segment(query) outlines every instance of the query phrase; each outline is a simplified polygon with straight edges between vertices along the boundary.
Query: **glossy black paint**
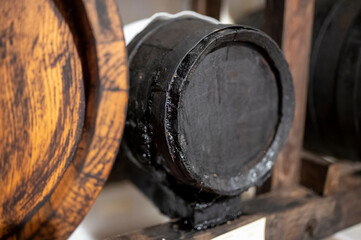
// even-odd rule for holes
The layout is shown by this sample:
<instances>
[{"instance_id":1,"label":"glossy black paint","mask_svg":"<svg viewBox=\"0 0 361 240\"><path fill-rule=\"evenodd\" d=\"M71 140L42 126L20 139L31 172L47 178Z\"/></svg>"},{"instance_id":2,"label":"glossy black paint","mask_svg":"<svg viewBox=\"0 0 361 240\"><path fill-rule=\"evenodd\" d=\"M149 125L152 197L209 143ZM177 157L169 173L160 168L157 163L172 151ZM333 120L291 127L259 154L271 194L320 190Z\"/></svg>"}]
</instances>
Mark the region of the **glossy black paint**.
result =
<instances>
[{"instance_id":1,"label":"glossy black paint","mask_svg":"<svg viewBox=\"0 0 361 240\"><path fill-rule=\"evenodd\" d=\"M189 15L174 19L157 18L128 45L130 76L130 88L128 113L120 158L129 160L128 172L134 182L163 212L172 217L186 218L196 228L209 227L223 222L239 215L241 211L239 194L252 186L259 185L269 176L270 170L287 137L292 122L294 109L294 95L291 75L281 51L271 39L258 30L242 26L215 24Z\"/></svg>"}]
</instances>

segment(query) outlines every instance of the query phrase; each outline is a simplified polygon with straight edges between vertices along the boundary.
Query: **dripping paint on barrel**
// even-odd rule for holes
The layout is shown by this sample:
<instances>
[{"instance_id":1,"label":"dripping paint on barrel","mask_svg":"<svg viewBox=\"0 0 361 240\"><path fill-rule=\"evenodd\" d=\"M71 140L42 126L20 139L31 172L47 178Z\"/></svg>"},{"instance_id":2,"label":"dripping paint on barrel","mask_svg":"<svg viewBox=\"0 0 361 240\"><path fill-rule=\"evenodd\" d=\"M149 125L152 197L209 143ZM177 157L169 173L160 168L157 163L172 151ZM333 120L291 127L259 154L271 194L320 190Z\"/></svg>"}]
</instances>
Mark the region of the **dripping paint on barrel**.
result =
<instances>
[{"instance_id":1,"label":"dripping paint on barrel","mask_svg":"<svg viewBox=\"0 0 361 240\"><path fill-rule=\"evenodd\" d=\"M155 18L128 46L130 77L130 96L123 147L129 149L128 158L155 176L159 176L160 181L169 186L185 186L198 192L204 192L213 196L234 196L254 185L261 184L269 172L287 136L293 118L294 100L292 81L286 61L276 44L263 33L257 30L241 26L215 24L192 16L184 16L176 18Z\"/></svg>"}]
</instances>

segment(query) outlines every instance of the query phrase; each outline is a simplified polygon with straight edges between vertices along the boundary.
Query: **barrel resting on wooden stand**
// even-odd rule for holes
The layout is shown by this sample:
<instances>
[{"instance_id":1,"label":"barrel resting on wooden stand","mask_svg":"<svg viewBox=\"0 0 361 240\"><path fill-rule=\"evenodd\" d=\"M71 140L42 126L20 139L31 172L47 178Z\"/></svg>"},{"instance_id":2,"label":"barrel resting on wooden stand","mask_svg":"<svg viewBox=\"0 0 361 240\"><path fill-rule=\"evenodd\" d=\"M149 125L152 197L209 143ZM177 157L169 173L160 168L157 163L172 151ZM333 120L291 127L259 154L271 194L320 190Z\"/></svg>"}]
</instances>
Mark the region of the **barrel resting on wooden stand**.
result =
<instances>
[{"instance_id":1,"label":"barrel resting on wooden stand","mask_svg":"<svg viewBox=\"0 0 361 240\"><path fill-rule=\"evenodd\" d=\"M251 223L261 219L265 219L264 233L266 239L321 239L329 236L334 233L361 222L361 209L360 205L361 187L360 163L342 161L312 153L304 152L298 157L302 146L303 126L305 115L308 63L311 38L314 0L301 1L295 0L268 0L266 21L269 26L268 32L281 45L290 64L295 83L296 105L296 112L297 123L292 134L290 144L285 149L279 165L273 173L277 177L273 189L250 200L242 202L245 215L225 224L211 229L199 231L180 228L181 222L177 221L159 225L121 236L113 237L117 239L141 238L146 239L163 238L186 239L190 238L201 239L209 239L227 234L247 226ZM340 31L340 26L346 27L351 26L349 21L353 14L341 13L339 9L350 8L352 13L357 12L360 1L334 1L337 5L334 9L333 14L326 23L325 29ZM352 35L347 42L352 44L343 48L346 52L343 57L349 60L355 58L347 58L349 53L356 54L360 51L348 51L361 41L349 41L358 36L356 31L348 31L344 32L336 33L339 38L345 33ZM334 124L336 119L341 119L342 123L349 120L352 115L336 116L333 111L330 116L324 116L324 127ZM346 61L342 61L341 70L348 79L359 71L349 71L350 68L361 69L354 63L360 63L360 60L345 66ZM355 120L352 124L344 125L350 136L355 136L357 131L348 129L356 127ZM326 44L331 48L324 49L325 55L336 54L334 46L339 46ZM328 68L327 57L317 63L325 66L325 71L336 70ZM359 139L351 144L342 146L344 151L349 148L359 144ZM326 25L341 19L333 16L341 16L343 20L336 24L336 28ZM324 131L330 135L335 128L331 127ZM354 148L350 153L359 153L360 148ZM323 41L332 42L331 37L325 37ZM328 82L320 73L321 78L327 86ZM359 108L344 108L343 110L351 111ZM336 148L330 148L327 153L335 152ZM347 101L352 100L352 94L348 94ZM315 88L321 91L327 90L328 86L324 88ZM342 106L345 97L338 100ZM333 34L325 31L320 31L329 36ZM298 179L294 175L300 176L300 185ZM339 81L342 86L346 81ZM348 136L344 135L339 141ZM346 106L353 106L355 102ZM313 134L320 134L316 130ZM317 145L312 149L316 151ZM353 141L354 137L347 140ZM291 160L288 156L294 156ZM321 104L330 103L326 101ZM303 49L301 54L299 49ZM331 138L326 141L334 140Z\"/></svg>"},{"instance_id":2,"label":"barrel resting on wooden stand","mask_svg":"<svg viewBox=\"0 0 361 240\"><path fill-rule=\"evenodd\" d=\"M321 156L308 152L304 151L302 155L301 170L301 176L300 181L301 185L305 186L311 189L319 194L324 196L328 196L357 184L361 183L360 180L352 183L351 179L357 179L356 175L357 176L361 170L361 162L354 162L343 160L338 160L332 157Z\"/></svg>"},{"instance_id":3,"label":"barrel resting on wooden stand","mask_svg":"<svg viewBox=\"0 0 361 240\"><path fill-rule=\"evenodd\" d=\"M230 232L246 228L256 221L265 220L264 229L260 228L256 231L264 231L265 238L270 240L289 239L320 239L328 237L334 233L361 222L361 210L359 202L361 194L361 163L338 160L313 154L309 152L302 152L300 172L301 185L275 190L257 196L253 199L241 202L244 215L226 224L205 230L197 231L184 227L183 222L178 220L144 229L131 233L112 237L111 240L132 239L142 238L146 240L155 238L176 239L188 239L192 238L199 239L209 239L220 236L225 236Z\"/></svg>"},{"instance_id":4,"label":"barrel resting on wooden stand","mask_svg":"<svg viewBox=\"0 0 361 240\"><path fill-rule=\"evenodd\" d=\"M354 172L352 171L339 178L343 184L333 190L332 194L322 196L307 187L299 186L301 185L276 190L257 196L253 199L242 202L243 215L236 219L227 223L210 229L198 231L183 227L184 225L182 221L177 220L167 223L154 226L130 233L122 235L114 236L111 240L142 239L146 240L162 238L169 239L210 239L220 236L226 236L230 232L248 228L253 222L265 221L265 225L255 231L264 231L265 239L272 240L287 239L320 239L328 237L336 232L352 226L361 222L361 210L359 201L361 194L361 175L359 171ZM302 176L316 174L315 169L306 167L302 164ZM326 186L328 180L324 179L323 185Z\"/></svg>"},{"instance_id":5,"label":"barrel resting on wooden stand","mask_svg":"<svg viewBox=\"0 0 361 240\"><path fill-rule=\"evenodd\" d=\"M155 203L161 211L172 217L186 218L196 228L210 227L236 217L241 213L240 193L255 185L261 184L267 176L287 136L292 120L294 106L292 81L287 64L280 50L274 42L260 31L242 26L217 24L194 16L184 16L176 18L158 18L151 23L128 45L130 74L130 97L122 153L118 160L128 159L132 170L131 178Z\"/></svg>"}]
</instances>

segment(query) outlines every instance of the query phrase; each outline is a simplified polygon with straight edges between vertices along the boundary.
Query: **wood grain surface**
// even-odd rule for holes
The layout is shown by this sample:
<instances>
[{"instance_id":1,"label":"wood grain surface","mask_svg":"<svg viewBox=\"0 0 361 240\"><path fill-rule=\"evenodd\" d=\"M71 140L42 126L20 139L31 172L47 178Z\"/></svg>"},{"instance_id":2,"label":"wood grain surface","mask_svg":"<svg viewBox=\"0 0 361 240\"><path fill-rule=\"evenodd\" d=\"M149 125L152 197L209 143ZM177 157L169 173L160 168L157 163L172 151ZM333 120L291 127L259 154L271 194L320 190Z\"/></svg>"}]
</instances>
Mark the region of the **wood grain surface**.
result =
<instances>
[{"instance_id":1,"label":"wood grain surface","mask_svg":"<svg viewBox=\"0 0 361 240\"><path fill-rule=\"evenodd\" d=\"M0 0L0 80L2 87L0 91L0 192L0 239L66 239L81 221L93 203L108 176L122 136L127 102L127 69L125 44L123 38L121 21L115 4L112 0L102 1L88 0L80 1L40 0L34 1L18 0L12 1Z\"/></svg>"},{"instance_id":2,"label":"wood grain surface","mask_svg":"<svg viewBox=\"0 0 361 240\"><path fill-rule=\"evenodd\" d=\"M359 197L361 193L361 188L359 184L350 188L346 191L342 191L327 197L320 197L308 189L300 187L294 187L286 189L281 189L264 194L243 203L245 215L227 223L210 229L199 231L188 228L180 221L174 221L154 226L130 233L117 235L107 239L110 240L131 240L140 239L145 240L168 239L189 239L206 240L215 238L229 232L243 227L253 222L262 218L266 218L266 223L264 231L266 240L288 240L311 239L323 239L340 230L361 222L361 209L359 206Z\"/></svg>"},{"instance_id":3,"label":"wood grain surface","mask_svg":"<svg viewBox=\"0 0 361 240\"><path fill-rule=\"evenodd\" d=\"M297 184L299 180L300 156L300 152L302 147L306 107L309 60L311 45L311 36L313 19L314 5L314 0L268 0L266 10L265 31L280 45L289 64L290 70L292 74L295 92L295 112L293 124L289 134L288 139L275 164L272 179L272 187L275 188L291 186Z\"/></svg>"},{"instance_id":4,"label":"wood grain surface","mask_svg":"<svg viewBox=\"0 0 361 240\"><path fill-rule=\"evenodd\" d=\"M79 141L84 117L84 97L81 65L71 33L67 24L59 19L60 12L47 10L51 5L41 1L32 2L28 1L24 2L21 9L11 7L14 3L10 1L2 1L1 26L1 62L0 79L2 87L0 89L0 134L1 138L0 147L1 160L0 165L1 182L0 187L0 207L1 228L19 224L27 214L33 210L53 190L73 157L77 142Z\"/></svg>"}]
</instances>

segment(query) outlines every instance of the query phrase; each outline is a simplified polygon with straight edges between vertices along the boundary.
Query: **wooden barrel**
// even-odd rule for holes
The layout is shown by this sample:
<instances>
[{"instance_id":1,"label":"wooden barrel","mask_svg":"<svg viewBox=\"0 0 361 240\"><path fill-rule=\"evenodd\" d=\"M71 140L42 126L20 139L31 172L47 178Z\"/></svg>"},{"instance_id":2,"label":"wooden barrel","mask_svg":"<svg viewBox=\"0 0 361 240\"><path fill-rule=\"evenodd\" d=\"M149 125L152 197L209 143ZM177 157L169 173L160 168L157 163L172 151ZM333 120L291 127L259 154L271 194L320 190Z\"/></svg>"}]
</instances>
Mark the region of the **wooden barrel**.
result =
<instances>
[{"instance_id":1,"label":"wooden barrel","mask_svg":"<svg viewBox=\"0 0 361 240\"><path fill-rule=\"evenodd\" d=\"M317 152L334 156L340 158L346 158L352 160L361 160L361 40L361 1L357 0L343 0L341 1L322 1L316 5L316 11L314 29L313 46L311 60L308 96L307 115L305 137L305 147L310 150Z\"/></svg>"},{"instance_id":2,"label":"wooden barrel","mask_svg":"<svg viewBox=\"0 0 361 240\"><path fill-rule=\"evenodd\" d=\"M0 239L66 239L80 222L90 208L108 176L122 136L127 100L127 75L126 52L120 20L115 3L111 1L86 0L82 1L38 0L34 1L22 0L0 0L0 150Z\"/></svg>"},{"instance_id":3,"label":"wooden barrel","mask_svg":"<svg viewBox=\"0 0 361 240\"><path fill-rule=\"evenodd\" d=\"M169 181L174 181L200 190L222 195L234 195L256 184L260 184L268 174L287 136L293 118L294 102L292 79L286 62L280 50L274 42L263 33L257 30L240 26L215 24L192 16L185 16L172 19L157 18L128 45L130 76L130 94L128 112L125 129L124 146L130 149L130 157L133 161L159 176L166 175Z\"/></svg>"}]
</instances>

